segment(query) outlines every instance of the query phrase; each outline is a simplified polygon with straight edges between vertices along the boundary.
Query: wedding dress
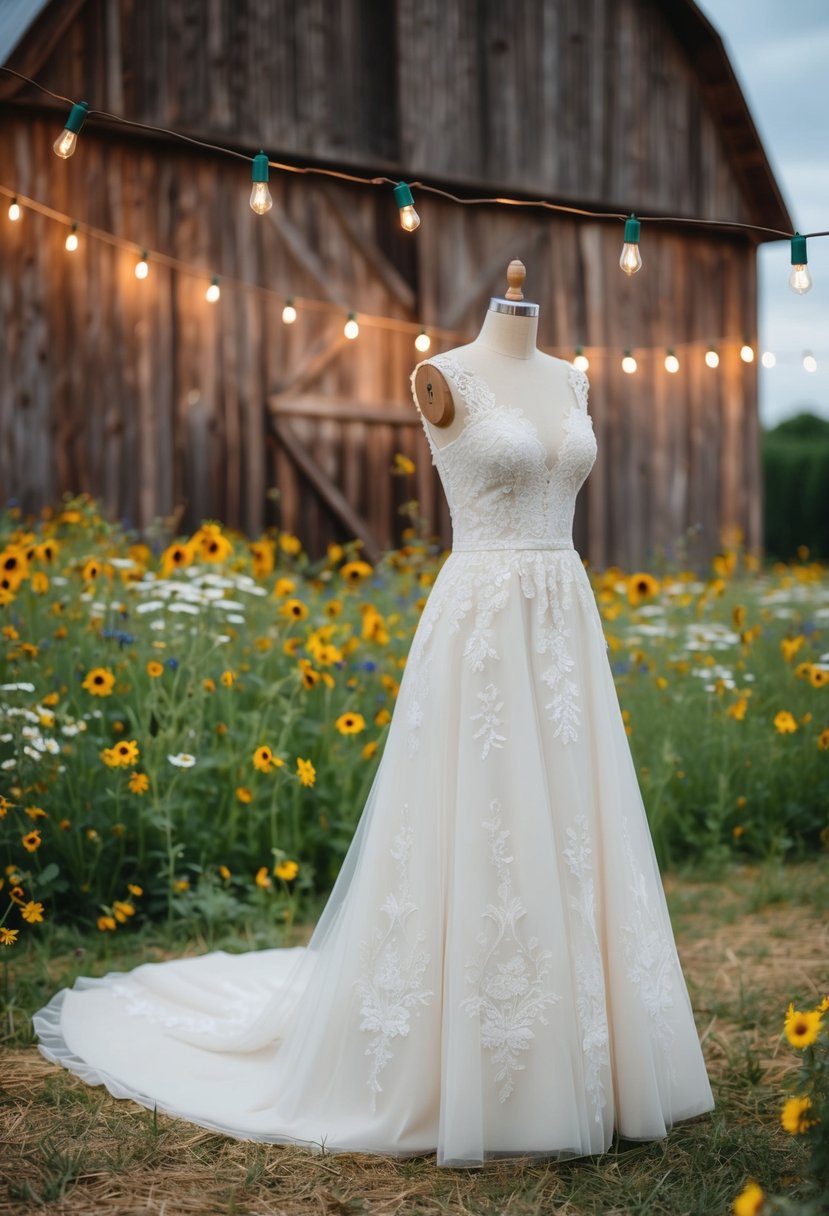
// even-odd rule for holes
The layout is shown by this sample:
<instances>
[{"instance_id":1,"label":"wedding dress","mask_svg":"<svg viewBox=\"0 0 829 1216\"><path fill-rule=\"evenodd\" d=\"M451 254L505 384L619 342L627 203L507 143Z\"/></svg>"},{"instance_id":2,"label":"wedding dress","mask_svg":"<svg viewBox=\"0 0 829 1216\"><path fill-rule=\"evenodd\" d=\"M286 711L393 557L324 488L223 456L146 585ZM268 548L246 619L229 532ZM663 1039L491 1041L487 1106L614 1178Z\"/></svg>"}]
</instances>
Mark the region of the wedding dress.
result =
<instances>
[{"instance_id":1,"label":"wedding dress","mask_svg":"<svg viewBox=\"0 0 829 1216\"><path fill-rule=\"evenodd\" d=\"M34 1015L39 1051L88 1082L152 1108L240 1139L404 1156L435 1152L438 1166L468 1166L515 1155L569 1158L607 1151L614 1131L632 1140L662 1139L675 1121L712 1110L714 1104L590 582L571 537L576 496L597 457L585 374L572 367L563 442L549 453L523 410L499 400L451 354L432 358L467 405L459 437L438 447L422 414L421 421L452 513L453 547L436 578L414 635L381 760L340 873L307 947L211 953L78 980Z\"/></svg>"}]
</instances>

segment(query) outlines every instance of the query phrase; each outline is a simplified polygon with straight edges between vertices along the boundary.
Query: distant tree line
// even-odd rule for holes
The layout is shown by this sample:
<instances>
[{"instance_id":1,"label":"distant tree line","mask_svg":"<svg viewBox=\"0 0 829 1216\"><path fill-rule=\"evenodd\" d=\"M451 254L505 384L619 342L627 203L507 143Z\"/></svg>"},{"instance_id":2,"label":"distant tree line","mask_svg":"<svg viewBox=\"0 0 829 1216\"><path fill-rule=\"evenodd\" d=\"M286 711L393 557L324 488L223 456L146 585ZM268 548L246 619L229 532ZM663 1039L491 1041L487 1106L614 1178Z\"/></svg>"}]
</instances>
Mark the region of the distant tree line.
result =
<instances>
[{"instance_id":1,"label":"distant tree line","mask_svg":"<svg viewBox=\"0 0 829 1216\"><path fill-rule=\"evenodd\" d=\"M765 500L764 527L766 553L770 557L787 560L795 556L800 545L807 545L812 558L826 559L829 554L829 421L807 411L799 413L762 433L761 448Z\"/></svg>"}]
</instances>

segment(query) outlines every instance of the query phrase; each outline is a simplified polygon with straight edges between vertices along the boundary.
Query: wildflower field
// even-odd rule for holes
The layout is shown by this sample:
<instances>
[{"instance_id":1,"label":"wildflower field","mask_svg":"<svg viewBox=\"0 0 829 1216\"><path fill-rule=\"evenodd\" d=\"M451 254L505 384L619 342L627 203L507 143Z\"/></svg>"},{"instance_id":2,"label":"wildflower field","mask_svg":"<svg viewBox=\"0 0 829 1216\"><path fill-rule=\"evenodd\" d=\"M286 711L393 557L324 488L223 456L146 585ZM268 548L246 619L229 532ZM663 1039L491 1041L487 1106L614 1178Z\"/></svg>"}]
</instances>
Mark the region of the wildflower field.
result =
<instances>
[{"instance_id":1,"label":"wildflower field","mask_svg":"<svg viewBox=\"0 0 829 1216\"><path fill-rule=\"evenodd\" d=\"M111 933L158 918L210 934L217 924L279 925L312 914L334 881L376 770L414 629L445 554L426 534L414 508L405 543L373 567L359 557L359 543L330 546L324 558L312 562L296 537L275 530L253 541L208 521L191 537L140 539L105 521L94 501L80 496L27 521L11 506L0 519L0 942L11 947L48 919ZM808 559L764 569L736 539L717 556L705 577L687 569L590 572L610 646L610 657L661 867L718 867L734 859L795 859L825 854L829 845L829 582L822 564Z\"/></svg>"}]
</instances>

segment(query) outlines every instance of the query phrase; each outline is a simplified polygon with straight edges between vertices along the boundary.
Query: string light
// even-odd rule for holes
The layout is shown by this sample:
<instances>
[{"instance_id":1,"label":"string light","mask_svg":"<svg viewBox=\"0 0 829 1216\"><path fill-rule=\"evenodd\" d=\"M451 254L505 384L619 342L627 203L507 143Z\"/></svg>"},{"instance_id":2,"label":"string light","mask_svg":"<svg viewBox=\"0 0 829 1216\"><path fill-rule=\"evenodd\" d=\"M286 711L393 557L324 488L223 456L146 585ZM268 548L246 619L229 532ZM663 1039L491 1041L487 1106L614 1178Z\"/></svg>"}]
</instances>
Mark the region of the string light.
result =
<instances>
[{"instance_id":1,"label":"string light","mask_svg":"<svg viewBox=\"0 0 829 1216\"><path fill-rule=\"evenodd\" d=\"M804 294L812 288L812 281L808 271L807 264L806 238L796 232L791 239L791 258L792 268L789 275L788 284L791 290L798 294Z\"/></svg>"},{"instance_id":2,"label":"string light","mask_svg":"<svg viewBox=\"0 0 829 1216\"><path fill-rule=\"evenodd\" d=\"M208 303L215 303L220 297L221 291L220 293L219 276L213 276L212 280L205 293L205 298Z\"/></svg>"},{"instance_id":3,"label":"string light","mask_svg":"<svg viewBox=\"0 0 829 1216\"><path fill-rule=\"evenodd\" d=\"M766 368L773 368L776 364L776 357L772 351L766 351L762 354L761 361L762 365Z\"/></svg>"},{"instance_id":4,"label":"string light","mask_svg":"<svg viewBox=\"0 0 829 1216\"><path fill-rule=\"evenodd\" d=\"M149 272L148 257L149 255L147 250L143 250L140 260L136 264L134 272L137 279L142 280L147 278Z\"/></svg>"},{"instance_id":5,"label":"string light","mask_svg":"<svg viewBox=\"0 0 829 1216\"><path fill-rule=\"evenodd\" d=\"M710 368L716 368L719 364L719 355L712 345L707 350L705 354L705 363Z\"/></svg>"},{"instance_id":6,"label":"string light","mask_svg":"<svg viewBox=\"0 0 829 1216\"><path fill-rule=\"evenodd\" d=\"M672 374L677 373L679 369L679 361L671 348L668 349L664 362L665 370Z\"/></svg>"},{"instance_id":7,"label":"string light","mask_svg":"<svg viewBox=\"0 0 829 1216\"><path fill-rule=\"evenodd\" d=\"M817 369L817 361L812 353L808 351L804 353L803 364L804 369L809 372L815 372Z\"/></svg>"},{"instance_id":8,"label":"string light","mask_svg":"<svg viewBox=\"0 0 829 1216\"><path fill-rule=\"evenodd\" d=\"M416 230L420 223L420 219L414 207L414 201L410 187L403 181L394 187L393 193L399 209L401 227L408 232Z\"/></svg>"},{"instance_id":9,"label":"string light","mask_svg":"<svg viewBox=\"0 0 829 1216\"><path fill-rule=\"evenodd\" d=\"M293 324L297 318L297 310L293 302L293 297L288 297L282 311L282 321L287 325Z\"/></svg>"},{"instance_id":10,"label":"string light","mask_svg":"<svg viewBox=\"0 0 829 1216\"><path fill-rule=\"evenodd\" d=\"M88 103L82 102L73 104L68 117L64 129L53 145L53 150L61 159L68 159L75 151L78 136L88 112Z\"/></svg>"},{"instance_id":11,"label":"string light","mask_svg":"<svg viewBox=\"0 0 829 1216\"><path fill-rule=\"evenodd\" d=\"M428 352L431 346L431 339L424 329L417 336L415 340L415 348L422 353Z\"/></svg>"},{"instance_id":12,"label":"string light","mask_svg":"<svg viewBox=\"0 0 829 1216\"><path fill-rule=\"evenodd\" d=\"M250 207L257 214L264 214L271 209L273 202L268 186L269 174L268 156L262 150L253 158L251 174L253 184L250 197Z\"/></svg>"},{"instance_id":13,"label":"string light","mask_svg":"<svg viewBox=\"0 0 829 1216\"><path fill-rule=\"evenodd\" d=\"M639 250L640 222L632 212L630 216L625 223L624 242L619 262L620 267L627 275L631 276L639 271L642 265L642 258Z\"/></svg>"},{"instance_id":14,"label":"string light","mask_svg":"<svg viewBox=\"0 0 829 1216\"><path fill-rule=\"evenodd\" d=\"M345 337L350 340L356 339L359 334L359 326L354 312L349 312L347 321L346 321L343 332Z\"/></svg>"},{"instance_id":15,"label":"string light","mask_svg":"<svg viewBox=\"0 0 829 1216\"><path fill-rule=\"evenodd\" d=\"M588 358L586 356L583 352L583 347L579 346L575 348L575 357L573 361L574 366L583 372L587 372L590 366Z\"/></svg>"},{"instance_id":16,"label":"string light","mask_svg":"<svg viewBox=\"0 0 829 1216\"><path fill-rule=\"evenodd\" d=\"M11 202L8 211L8 217L10 221L15 222L21 219L22 211L16 197L14 197Z\"/></svg>"},{"instance_id":17,"label":"string light","mask_svg":"<svg viewBox=\"0 0 829 1216\"><path fill-rule=\"evenodd\" d=\"M73 223L70 233L66 236L65 243L65 249L69 252L73 252L77 250L79 245L79 239L77 233L77 224Z\"/></svg>"},{"instance_id":18,"label":"string light","mask_svg":"<svg viewBox=\"0 0 829 1216\"><path fill-rule=\"evenodd\" d=\"M628 374L633 374L637 369L637 363L630 350L625 350L621 365L624 372Z\"/></svg>"},{"instance_id":19,"label":"string light","mask_svg":"<svg viewBox=\"0 0 829 1216\"><path fill-rule=\"evenodd\" d=\"M740 351L740 356L743 361L747 363L750 363L754 361L754 351L751 345L747 339L744 339L744 341Z\"/></svg>"}]
</instances>

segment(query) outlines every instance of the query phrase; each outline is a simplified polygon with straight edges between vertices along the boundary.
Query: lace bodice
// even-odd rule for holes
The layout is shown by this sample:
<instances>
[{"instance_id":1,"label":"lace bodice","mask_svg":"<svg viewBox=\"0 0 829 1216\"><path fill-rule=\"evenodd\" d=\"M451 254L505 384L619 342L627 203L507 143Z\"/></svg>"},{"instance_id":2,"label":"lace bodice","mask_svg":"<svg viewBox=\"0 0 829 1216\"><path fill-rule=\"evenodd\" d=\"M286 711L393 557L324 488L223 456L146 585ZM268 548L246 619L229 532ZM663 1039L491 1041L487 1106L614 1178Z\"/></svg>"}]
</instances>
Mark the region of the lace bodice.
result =
<instances>
[{"instance_id":1,"label":"lace bodice","mask_svg":"<svg viewBox=\"0 0 829 1216\"><path fill-rule=\"evenodd\" d=\"M484 549L573 547L572 528L577 494L596 460L597 446L587 405L589 382L584 372L572 366L568 380L575 397L565 416L563 440L556 454L549 455L534 424L518 406L498 402L483 378L465 369L453 353L444 353L423 361L440 369L467 407L464 429L450 443L439 447L434 441L413 389L417 367L411 375L412 392L449 505L453 532L453 550Z\"/></svg>"}]
</instances>

